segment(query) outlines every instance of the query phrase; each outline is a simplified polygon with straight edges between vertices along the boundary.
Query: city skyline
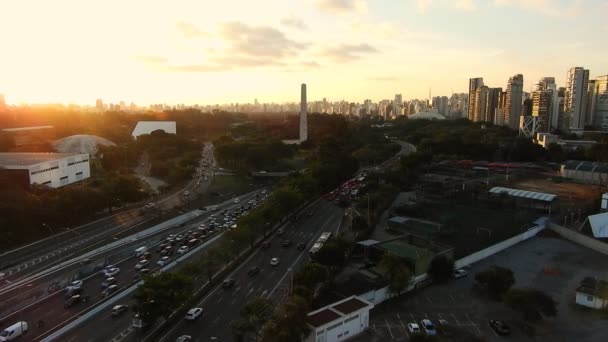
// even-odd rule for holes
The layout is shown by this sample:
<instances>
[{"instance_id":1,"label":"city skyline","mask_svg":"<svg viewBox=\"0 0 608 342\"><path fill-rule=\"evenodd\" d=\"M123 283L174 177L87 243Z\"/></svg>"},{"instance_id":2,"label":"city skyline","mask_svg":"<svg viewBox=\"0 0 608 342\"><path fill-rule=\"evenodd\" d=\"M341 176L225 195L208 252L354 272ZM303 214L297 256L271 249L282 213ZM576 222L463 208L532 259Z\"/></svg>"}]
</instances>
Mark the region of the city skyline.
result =
<instances>
[{"instance_id":1,"label":"city skyline","mask_svg":"<svg viewBox=\"0 0 608 342\"><path fill-rule=\"evenodd\" d=\"M0 37L7 48L0 58L1 90L9 104L27 103L65 103L92 104L98 97L108 102L211 104L220 103L249 103L254 97L264 102L297 102L293 88L303 82L314 85L309 98L354 101L391 99L397 93L406 98L428 99L429 87L438 95L467 92L466 80L479 75L488 84L506 89L509 76L522 73L528 81L547 76L555 77L558 84L565 84L567 71L573 66L582 66L591 71L590 79L606 74L602 59L608 52L602 39L608 30L600 24L602 9L608 9L607 1L576 1L568 4L563 1L434 1L424 0L404 2L350 0L268 1L262 6L254 2L225 1L220 4L197 1L180 1L178 6L137 1L127 3L112 1L91 5L62 0L51 3L30 0L17 2L5 7L6 18L0 24ZM533 83L526 82L522 91L531 92Z\"/></svg>"}]
</instances>

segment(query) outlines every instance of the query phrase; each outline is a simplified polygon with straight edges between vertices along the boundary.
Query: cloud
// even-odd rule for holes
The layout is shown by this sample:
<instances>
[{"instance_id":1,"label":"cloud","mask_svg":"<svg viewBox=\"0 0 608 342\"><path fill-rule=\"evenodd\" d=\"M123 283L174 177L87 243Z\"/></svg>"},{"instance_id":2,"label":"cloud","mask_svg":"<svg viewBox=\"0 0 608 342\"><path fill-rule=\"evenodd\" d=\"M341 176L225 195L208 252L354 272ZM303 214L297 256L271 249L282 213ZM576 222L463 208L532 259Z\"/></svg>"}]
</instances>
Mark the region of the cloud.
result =
<instances>
[{"instance_id":1,"label":"cloud","mask_svg":"<svg viewBox=\"0 0 608 342\"><path fill-rule=\"evenodd\" d=\"M355 60L361 58L363 54L376 53L379 51L375 48L365 43L363 44L342 44L336 47L326 48L323 51L323 55L332 59L338 62L347 62Z\"/></svg>"},{"instance_id":2,"label":"cloud","mask_svg":"<svg viewBox=\"0 0 608 342\"><path fill-rule=\"evenodd\" d=\"M181 63L167 57L151 55L136 58L148 67L158 70L178 72L213 72L231 70L239 68L269 67L276 66L283 67L291 65L300 65L290 60L297 58L301 51L307 48L307 44L297 42L286 37L284 33L274 28L266 26L252 26L239 22L227 22L219 25L218 37L210 37L220 39L226 46L222 48L206 49L205 56L187 56L188 63ZM177 25L186 36L193 37L201 34L191 25L182 23Z\"/></svg>"},{"instance_id":3,"label":"cloud","mask_svg":"<svg viewBox=\"0 0 608 342\"><path fill-rule=\"evenodd\" d=\"M472 1L474 0L456 0L454 3L454 8L458 9L459 10L470 12L470 11L474 11L477 9L476 4Z\"/></svg>"},{"instance_id":4,"label":"cloud","mask_svg":"<svg viewBox=\"0 0 608 342\"><path fill-rule=\"evenodd\" d=\"M306 48L307 44L299 43L289 39L280 31L274 28L265 26L259 27L250 26L239 22L224 23L220 28L220 35L227 43L231 45L230 53L242 56L248 56L257 58L262 57L270 57L281 58L293 55Z\"/></svg>"},{"instance_id":5,"label":"cloud","mask_svg":"<svg viewBox=\"0 0 608 342\"><path fill-rule=\"evenodd\" d=\"M427 12L427 11L431 6L433 2L432 0L416 0L416 5L418 12L423 14Z\"/></svg>"},{"instance_id":6,"label":"cloud","mask_svg":"<svg viewBox=\"0 0 608 342\"><path fill-rule=\"evenodd\" d=\"M367 79L371 81L388 82L392 82L400 80L396 77L389 76L381 77L383 76L378 76L376 77L370 77Z\"/></svg>"},{"instance_id":7,"label":"cloud","mask_svg":"<svg viewBox=\"0 0 608 342\"><path fill-rule=\"evenodd\" d=\"M292 15L288 16L290 17L286 17L281 20L281 24L284 26L290 27L302 30L306 30L308 28L307 26L303 21L296 17Z\"/></svg>"},{"instance_id":8,"label":"cloud","mask_svg":"<svg viewBox=\"0 0 608 342\"><path fill-rule=\"evenodd\" d=\"M319 9L327 12L343 14L344 13L367 13L367 2L364 0L315 0L315 3Z\"/></svg>"},{"instance_id":9,"label":"cloud","mask_svg":"<svg viewBox=\"0 0 608 342\"><path fill-rule=\"evenodd\" d=\"M177 29L181 32L184 37L188 38L192 38L204 36L207 36L207 34L191 23L185 22L178 22L176 25Z\"/></svg>"},{"instance_id":10,"label":"cloud","mask_svg":"<svg viewBox=\"0 0 608 342\"><path fill-rule=\"evenodd\" d=\"M582 6L582 0L575 0L568 5L559 4L561 2L554 0L495 0L495 5L499 7L512 7L524 10L538 12L546 15L560 17L569 17L578 15Z\"/></svg>"}]
</instances>

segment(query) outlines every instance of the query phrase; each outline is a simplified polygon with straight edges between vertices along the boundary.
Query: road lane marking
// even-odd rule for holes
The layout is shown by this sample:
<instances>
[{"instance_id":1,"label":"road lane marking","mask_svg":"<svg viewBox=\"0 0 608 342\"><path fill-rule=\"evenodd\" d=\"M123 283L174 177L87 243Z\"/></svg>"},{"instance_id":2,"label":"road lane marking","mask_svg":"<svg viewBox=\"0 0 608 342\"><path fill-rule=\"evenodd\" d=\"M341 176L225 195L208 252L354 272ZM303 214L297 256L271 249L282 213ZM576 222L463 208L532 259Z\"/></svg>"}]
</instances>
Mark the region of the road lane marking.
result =
<instances>
[{"instance_id":1,"label":"road lane marking","mask_svg":"<svg viewBox=\"0 0 608 342\"><path fill-rule=\"evenodd\" d=\"M391 339L394 339L394 335L393 335L387 320L385 318L386 325L389 332L391 336Z\"/></svg>"}]
</instances>

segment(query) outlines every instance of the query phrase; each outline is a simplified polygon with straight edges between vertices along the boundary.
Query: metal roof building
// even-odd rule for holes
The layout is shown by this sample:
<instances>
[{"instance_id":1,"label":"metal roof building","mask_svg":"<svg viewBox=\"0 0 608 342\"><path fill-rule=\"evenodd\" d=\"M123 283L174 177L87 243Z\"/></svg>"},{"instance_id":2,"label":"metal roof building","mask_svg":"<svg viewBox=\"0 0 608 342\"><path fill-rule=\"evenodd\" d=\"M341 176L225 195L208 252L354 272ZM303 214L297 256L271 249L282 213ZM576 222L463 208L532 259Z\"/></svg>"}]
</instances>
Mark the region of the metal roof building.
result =
<instances>
[{"instance_id":1,"label":"metal roof building","mask_svg":"<svg viewBox=\"0 0 608 342\"><path fill-rule=\"evenodd\" d=\"M557 195L553 194L543 193L516 189L500 187L494 187L488 192L498 194L502 193L506 193L510 196L514 197L523 198L541 201L547 202L551 202L557 198Z\"/></svg>"},{"instance_id":2,"label":"metal roof building","mask_svg":"<svg viewBox=\"0 0 608 342\"><path fill-rule=\"evenodd\" d=\"M561 165L561 173L562 177L572 179L578 182L592 184L608 184L608 163L593 162L589 161L568 160Z\"/></svg>"},{"instance_id":3,"label":"metal roof building","mask_svg":"<svg viewBox=\"0 0 608 342\"><path fill-rule=\"evenodd\" d=\"M151 133L154 131L161 130L169 134L176 134L176 121L139 121L134 129L132 133L132 137L136 139L138 136Z\"/></svg>"}]
</instances>

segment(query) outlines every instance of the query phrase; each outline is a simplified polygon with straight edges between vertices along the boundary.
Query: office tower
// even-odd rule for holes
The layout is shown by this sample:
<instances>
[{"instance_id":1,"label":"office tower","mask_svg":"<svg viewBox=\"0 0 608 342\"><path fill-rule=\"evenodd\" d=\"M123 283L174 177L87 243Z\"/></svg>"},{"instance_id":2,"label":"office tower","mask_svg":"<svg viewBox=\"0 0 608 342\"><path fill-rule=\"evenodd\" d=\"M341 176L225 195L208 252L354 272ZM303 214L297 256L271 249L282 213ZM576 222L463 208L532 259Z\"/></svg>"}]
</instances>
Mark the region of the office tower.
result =
<instances>
[{"instance_id":1,"label":"office tower","mask_svg":"<svg viewBox=\"0 0 608 342\"><path fill-rule=\"evenodd\" d=\"M394 108L393 110L394 116L398 116L402 115L403 100L401 94L396 94L394 100L393 104Z\"/></svg>"},{"instance_id":2,"label":"office tower","mask_svg":"<svg viewBox=\"0 0 608 342\"><path fill-rule=\"evenodd\" d=\"M500 126L506 125L505 120L505 116L506 98L506 92L501 92L499 96L498 106L495 112L494 124L498 125L502 125Z\"/></svg>"},{"instance_id":3,"label":"office tower","mask_svg":"<svg viewBox=\"0 0 608 342\"><path fill-rule=\"evenodd\" d=\"M582 67L572 67L567 74L567 79L565 99L565 106L564 110L569 120L569 129L579 130L583 130L586 122L585 116L587 107L587 97L589 74L589 70L587 70Z\"/></svg>"},{"instance_id":4,"label":"office tower","mask_svg":"<svg viewBox=\"0 0 608 342\"><path fill-rule=\"evenodd\" d=\"M468 111L467 115L469 119L470 120L474 121L475 113L474 111L477 107L473 105L476 103L475 98L477 89L483 86L484 85L483 80L483 78L471 78L469 81L469 94L468 105L469 103Z\"/></svg>"},{"instance_id":5,"label":"office tower","mask_svg":"<svg viewBox=\"0 0 608 342\"><path fill-rule=\"evenodd\" d=\"M502 88L498 87L499 88L488 88L488 94L487 92L485 107L483 117L483 121L489 122L491 123L495 123L495 116L496 110L499 105L500 95L502 92Z\"/></svg>"},{"instance_id":6,"label":"office tower","mask_svg":"<svg viewBox=\"0 0 608 342\"><path fill-rule=\"evenodd\" d=\"M594 92L595 98L595 105L593 119L593 123L596 128L603 131L608 131L608 75L604 75L596 78L595 83L595 88Z\"/></svg>"},{"instance_id":7,"label":"office tower","mask_svg":"<svg viewBox=\"0 0 608 342\"><path fill-rule=\"evenodd\" d=\"M505 107L503 112L504 118L504 125L506 125L513 129L517 130L519 128L520 118L522 111L523 87L523 75L517 74L509 79L506 91L506 100Z\"/></svg>"},{"instance_id":8,"label":"office tower","mask_svg":"<svg viewBox=\"0 0 608 342\"><path fill-rule=\"evenodd\" d=\"M587 105L585 109L585 124L590 126L594 125L593 121L595 112L596 99L595 92L596 84L596 80L589 80L587 90Z\"/></svg>"},{"instance_id":9,"label":"office tower","mask_svg":"<svg viewBox=\"0 0 608 342\"><path fill-rule=\"evenodd\" d=\"M307 133L307 103L306 84L304 83L302 84L301 85L301 93L300 116L300 141L307 141L308 138Z\"/></svg>"},{"instance_id":10,"label":"office tower","mask_svg":"<svg viewBox=\"0 0 608 342\"><path fill-rule=\"evenodd\" d=\"M532 116L532 111L533 103L532 98L526 98L523 100L522 107L521 116Z\"/></svg>"}]
</instances>

